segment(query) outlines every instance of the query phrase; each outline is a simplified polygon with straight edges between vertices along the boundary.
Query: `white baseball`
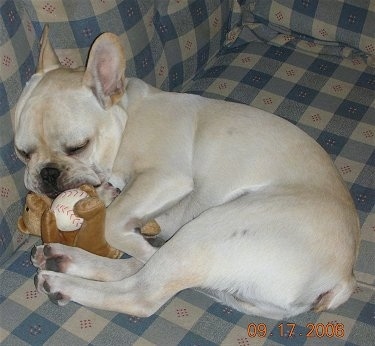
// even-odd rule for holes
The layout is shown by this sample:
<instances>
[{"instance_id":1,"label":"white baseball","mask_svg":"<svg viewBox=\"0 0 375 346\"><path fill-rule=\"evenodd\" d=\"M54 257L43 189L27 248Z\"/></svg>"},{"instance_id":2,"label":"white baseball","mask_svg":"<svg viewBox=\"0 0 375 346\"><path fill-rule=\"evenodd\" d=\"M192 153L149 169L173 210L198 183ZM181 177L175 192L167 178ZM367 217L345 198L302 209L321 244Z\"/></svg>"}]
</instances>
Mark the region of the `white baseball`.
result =
<instances>
[{"instance_id":1,"label":"white baseball","mask_svg":"<svg viewBox=\"0 0 375 346\"><path fill-rule=\"evenodd\" d=\"M79 189L71 189L65 191L58 196L53 202L50 209L54 212L56 219L57 228L62 231L72 231L76 230L80 228L84 220L74 214L74 205L80 200L88 196L86 192Z\"/></svg>"}]
</instances>

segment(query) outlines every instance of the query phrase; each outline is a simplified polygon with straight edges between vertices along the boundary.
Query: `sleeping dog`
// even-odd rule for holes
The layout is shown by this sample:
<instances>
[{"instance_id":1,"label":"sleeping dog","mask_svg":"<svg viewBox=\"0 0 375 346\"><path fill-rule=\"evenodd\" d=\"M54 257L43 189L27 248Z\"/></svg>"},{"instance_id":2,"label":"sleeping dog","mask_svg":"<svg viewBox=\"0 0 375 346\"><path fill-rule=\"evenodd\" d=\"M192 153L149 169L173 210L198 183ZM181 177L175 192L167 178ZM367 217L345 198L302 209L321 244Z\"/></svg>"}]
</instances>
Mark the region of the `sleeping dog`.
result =
<instances>
[{"instance_id":1,"label":"sleeping dog","mask_svg":"<svg viewBox=\"0 0 375 346\"><path fill-rule=\"evenodd\" d=\"M94 185L105 199L111 199L112 193L107 187L109 183L121 189L121 193L107 208L106 239L113 246L131 255L128 259L113 260L96 256L79 249L56 244L41 245L32 250L32 260L38 271L34 281L38 289L60 306L72 301L91 307L141 316L150 316L176 293L187 288L198 287L218 300L243 312L277 319L289 317L312 309L318 311L335 308L347 300L355 287L353 272L359 241L359 222L351 196L329 157L318 144L295 126L276 116L249 106L184 94L160 91L138 79L125 77L125 52L118 37L110 33L102 34L92 45L86 69L68 69L61 66L49 41L47 28L43 34L38 68L26 87L18 103L14 118L15 146L19 157L26 163L25 184L28 189L54 197L62 191L85 183ZM160 247L153 247L137 230L153 217L158 221L165 244Z\"/></svg>"}]
</instances>

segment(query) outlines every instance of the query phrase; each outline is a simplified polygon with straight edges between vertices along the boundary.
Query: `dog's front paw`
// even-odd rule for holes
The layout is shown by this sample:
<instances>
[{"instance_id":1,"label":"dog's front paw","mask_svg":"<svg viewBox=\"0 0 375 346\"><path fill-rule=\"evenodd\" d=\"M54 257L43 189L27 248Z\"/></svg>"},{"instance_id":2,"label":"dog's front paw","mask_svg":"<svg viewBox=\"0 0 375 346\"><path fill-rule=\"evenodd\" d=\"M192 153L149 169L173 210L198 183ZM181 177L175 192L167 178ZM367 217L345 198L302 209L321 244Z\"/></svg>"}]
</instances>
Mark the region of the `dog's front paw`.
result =
<instances>
[{"instance_id":1,"label":"dog's front paw","mask_svg":"<svg viewBox=\"0 0 375 346\"><path fill-rule=\"evenodd\" d=\"M41 270L46 270L58 272L67 272L68 267L71 263L71 258L68 256L63 254L64 245L60 244L48 244L46 245L34 246L31 251L31 261L35 267Z\"/></svg>"},{"instance_id":2,"label":"dog's front paw","mask_svg":"<svg viewBox=\"0 0 375 346\"><path fill-rule=\"evenodd\" d=\"M65 305L71 300L69 296L63 293L62 284L62 279L58 273L51 272L45 271L41 271L35 275L34 279L34 283L37 290L41 293L45 293L54 304L61 306Z\"/></svg>"},{"instance_id":3,"label":"dog's front paw","mask_svg":"<svg viewBox=\"0 0 375 346\"><path fill-rule=\"evenodd\" d=\"M121 190L115 187L111 184L111 183L107 182L99 186L96 190L99 197L104 203L106 207L110 205L113 201L121 192Z\"/></svg>"}]
</instances>

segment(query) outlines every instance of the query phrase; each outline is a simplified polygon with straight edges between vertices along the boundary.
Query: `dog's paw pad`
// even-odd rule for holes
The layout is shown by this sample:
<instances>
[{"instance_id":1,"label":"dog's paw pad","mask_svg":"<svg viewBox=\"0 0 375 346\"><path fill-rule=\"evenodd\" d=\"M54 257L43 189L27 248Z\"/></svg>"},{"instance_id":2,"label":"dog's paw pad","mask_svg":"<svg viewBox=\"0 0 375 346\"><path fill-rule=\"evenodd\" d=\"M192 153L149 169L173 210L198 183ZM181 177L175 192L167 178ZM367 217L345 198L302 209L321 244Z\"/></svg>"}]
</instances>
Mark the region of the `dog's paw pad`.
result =
<instances>
[{"instance_id":1,"label":"dog's paw pad","mask_svg":"<svg viewBox=\"0 0 375 346\"><path fill-rule=\"evenodd\" d=\"M34 246L31 251L31 260L34 266L42 270L46 270L63 273L66 272L68 266L70 262L70 258L68 256L60 254L58 250L53 247L53 245L42 245L37 247Z\"/></svg>"},{"instance_id":2,"label":"dog's paw pad","mask_svg":"<svg viewBox=\"0 0 375 346\"><path fill-rule=\"evenodd\" d=\"M65 268L66 265L69 261L67 257L62 255L60 256L55 256L47 259L45 263L45 270L53 271L56 272L60 272L64 273L66 271Z\"/></svg>"},{"instance_id":3,"label":"dog's paw pad","mask_svg":"<svg viewBox=\"0 0 375 346\"><path fill-rule=\"evenodd\" d=\"M50 301L59 306L61 306L65 305L70 301L69 297L58 290L55 290L52 286L52 284L48 281L51 279L48 275L39 273L38 274L34 276L34 284L37 290L42 293L45 293L48 297Z\"/></svg>"},{"instance_id":4,"label":"dog's paw pad","mask_svg":"<svg viewBox=\"0 0 375 346\"><path fill-rule=\"evenodd\" d=\"M38 268L39 269L44 269L45 265L45 262L46 258L44 252L44 246L42 245L40 246L34 246L31 251L31 260L34 266Z\"/></svg>"},{"instance_id":5,"label":"dog's paw pad","mask_svg":"<svg viewBox=\"0 0 375 346\"><path fill-rule=\"evenodd\" d=\"M65 296L60 292L55 292L57 293L48 294L48 297L50 301L56 305L61 306L63 306L67 304L70 300L70 299Z\"/></svg>"},{"instance_id":6,"label":"dog's paw pad","mask_svg":"<svg viewBox=\"0 0 375 346\"><path fill-rule=\"evenodd\" d=\"M49 257L53 255L52 253L52 249L51 245L44 245L43 249L43 253L45 257Z\"/></svg>"},{"instance_id":7,"label":"dog's paw pad","mask_svg":"<svg viewBox=\"0 0 375 346\"><path fill-rule=\"evenodd\" d=\"M35 258L37 251L37 247L34 245L31 251L31 257L34 258Z\"/></svg>"},{"instance_id":8,"label":"dog's paw pad","mask_svg":"<svg viewBox=\"0 0 375 346\"><path fill-rule=\"evenodd\" d=\"M44 281L42 286L44 291L47 293L50 293L51 289L51 288L47 281Z\"/></svg>"}]
</instances>

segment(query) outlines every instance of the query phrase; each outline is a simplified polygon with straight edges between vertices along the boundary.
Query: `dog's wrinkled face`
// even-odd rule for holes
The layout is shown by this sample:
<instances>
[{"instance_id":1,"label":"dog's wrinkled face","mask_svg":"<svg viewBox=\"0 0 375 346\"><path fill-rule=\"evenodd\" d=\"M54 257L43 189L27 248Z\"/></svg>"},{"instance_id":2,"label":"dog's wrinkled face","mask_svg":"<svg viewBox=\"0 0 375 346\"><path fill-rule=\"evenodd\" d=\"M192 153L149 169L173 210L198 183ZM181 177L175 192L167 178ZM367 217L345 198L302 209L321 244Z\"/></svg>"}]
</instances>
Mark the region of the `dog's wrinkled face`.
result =
<instances>
[{"instance_id":1,"label":"dog's wrinkled face","mask_svg":"<svg viewBox=\"0 0 375 346\"><path fill-rule=\"evenodd\" d=\"M18 156L26 163L25 184L28 189L35 192L44 193L52 197L67 189L76 187L86 183L97 186L108 180L126 121L123 110L112 102L113 89L111 94L106 93L102 84L102 79L109 80L111 71L105 67L106 61L101 59L102 47L108 45L113 48L104 38L98 45L90 57L87 71L81 69L75 70L62 68L56 61L55 56L49 57L52 51L48 41L42 42L42 48L38 71L32 78L26 87L18 103L14 118L15 146ZM104 72L97 76L97 59ZM106 54L115 54L107 51Z\"/></svg>"},{"instance_id":2,"label":"dog's wrinkled face","mask_svg":"<svg viewBox=\"0 0 375 346\"><path fill-rule=\"evenodd\" d=\"M85 182L94 185L99 185L105 173L103 167L98 166L100 159L100 146L97 142L100 135L100 126L106 127L105 122L100 122L100 115L103 111L88 89L80 88L83 73L59 69L48 72L44 75L35 82L26 100L20 100L19 117L15 130L15 145L17 153L27 165L25 177L25 184L28 189L50 195L57 194L61 191L75 187Z\"/></svg>"}]
</instances>

